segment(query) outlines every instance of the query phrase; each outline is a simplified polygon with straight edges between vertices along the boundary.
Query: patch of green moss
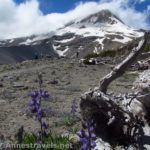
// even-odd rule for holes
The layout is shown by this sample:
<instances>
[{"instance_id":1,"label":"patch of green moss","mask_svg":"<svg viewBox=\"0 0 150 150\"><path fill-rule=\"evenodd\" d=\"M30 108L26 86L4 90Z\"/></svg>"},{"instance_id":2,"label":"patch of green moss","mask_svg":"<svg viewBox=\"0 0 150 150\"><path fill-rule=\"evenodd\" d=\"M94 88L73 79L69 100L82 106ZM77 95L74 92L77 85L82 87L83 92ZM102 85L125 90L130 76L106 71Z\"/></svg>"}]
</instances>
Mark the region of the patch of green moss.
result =
<instances>
[{"instance_id":1,"label":"patch of green moss","mask_svg":"<svg viewBox=\"0 0 150 150\"><path fill-rule=\"evenodd\" d=\"M147 44L144 49L144 52L150 52L150 44Z\"/></svg>"},{"instance_id":2,"label":"patch of green moss","mask_svg":"<svg viewBox=\"0 0 150 150\"><path fill-rule=\"evenodd\" d=\"M87 59L100 57L99 56L99 54L97 53L91 53L87 55L83 58Z\"/></svg>"},{"instance_id":3,"label":"patch of green moss","mask_svg":"<svg viewBox=\"0 0 150 150\"><path fill-rule=\"evenodd\" d=\"M103 51L99 53L99 56L102 57L115 57L118 53L118 51L116 50L105 50L107 51Z\"/></svg>"}]
</instances>

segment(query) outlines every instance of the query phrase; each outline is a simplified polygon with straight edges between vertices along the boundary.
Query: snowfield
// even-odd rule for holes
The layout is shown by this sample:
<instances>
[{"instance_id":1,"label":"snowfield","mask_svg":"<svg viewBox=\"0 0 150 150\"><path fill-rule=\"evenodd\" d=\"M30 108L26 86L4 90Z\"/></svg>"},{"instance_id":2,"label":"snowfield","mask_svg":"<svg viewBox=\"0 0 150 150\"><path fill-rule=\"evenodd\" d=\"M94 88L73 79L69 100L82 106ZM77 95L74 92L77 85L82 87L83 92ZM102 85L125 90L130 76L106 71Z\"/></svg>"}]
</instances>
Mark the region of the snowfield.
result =
<instances>
[{"instance_id":1,"label":"snowfield","mask_svg":"<svg viewBox=\"0 0 150 150\"><path fill-rule=\"evenodd\" d=\"M93 22L91 23L86 23L78 22L66 27L62 29L57 31L56 34L57 35L61 36L67 33L73 33L77 35L84 36L82 37L94 36L106 38L108 34L109 35L120 35L124 37L124 39L119 39L115 38L114 41L118 41L122 43L124 43L128 42L132 40L132 38L136 38L141 37L145 34L144 33L136 30L130 27L129 27L118 20L115 17L110 18L116 22L115 24L103 23L99 23L93 24Z\"/></svg>"},{"instance_id":2,"label":"snowfield","mask_svg":"<svg viewBox=\"0 0 150 150\"><path fill-rule=\"evenodd\" d=\"M56 49L60 47L60 45L56 46L53 45L54 52L55 51L60 57L65 56L65 54L69 49L68 45L64 51L63 49L63 51Z\"/></svg>"},{"instance_id":3,"label":"snowfield","mask_svg":"<svg viewBox=\"0 0 150 150\"><path fill-rule=\"evenodd\" d=\"M97 39L92 42L98 42L98 45L93 48L93 52L98 54L99 50L104 50L106 45L104 43L105 39L107 41L115 42L122 44L126 44L131 41L144 36L144 32L136 30L126 25L118 19L114 17L113 16L108 18L108 20L112 20L110 21L115 23L110 23L109 21L104 23L105 22L97 22L98 17L94 16L86 20L81 20L75 21L56 31L56 36L62 36L62 37L67 34L74 34L74 37L67 39L55 41L55 42L62 43L66 43L72 41L76 39L76 37L86 38L91 37L97 37ZM70 48L69 46L69 48L68 51ZM55 50L57 50L56 48Z\"/></svg>"}]
</instances>

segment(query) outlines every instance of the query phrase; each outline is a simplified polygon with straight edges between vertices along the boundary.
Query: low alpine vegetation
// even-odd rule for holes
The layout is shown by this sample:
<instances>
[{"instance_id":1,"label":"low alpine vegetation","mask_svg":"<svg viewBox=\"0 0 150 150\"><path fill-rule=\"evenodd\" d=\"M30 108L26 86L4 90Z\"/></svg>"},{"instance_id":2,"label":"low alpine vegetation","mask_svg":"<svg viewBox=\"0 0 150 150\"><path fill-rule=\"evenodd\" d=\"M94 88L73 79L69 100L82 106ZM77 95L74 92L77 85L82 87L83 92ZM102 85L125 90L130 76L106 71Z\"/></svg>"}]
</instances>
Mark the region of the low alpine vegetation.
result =
<instances>
[{"instance_id":1,"label":"low alpine vegetation","mask_svg":"<svg viewBox=\"0 0 150 150\"><path fill-rule=\"evenodd\" d=\"M35 150L40 149L45 150L49 149L54 150L71 150L77 147L81 150L92 150L96 145L95 141L96 137L94 133L94 126L93 121L89 121L84 125L85 129L83 128L79 131L79 127L73 126L78 122L80 122L80 118L77 115L77 102L75 98L72 102L71 107L69 114L63 118L63 126L69 127L68 128L69 134L65 135L58 134L51 130L45 120L46 120L47 114L47 109L43 108L42 101L46 100L51 98L51 95L47 91L43 89L43 82L42 75L40 72L38 75L39 90L36 90L32 92L31 91L30 98L28 105L28 109L33 116L35 116L36 121L39 125L39 130L33 133L26 133L20 132L19 134L18 143L20 144L24 144L28 147L25 148L31 150L29 149ZM78 135L80 139L79 143L72 143L70 136L71 134L76 135Z\"/></svg>"}]
</instances>

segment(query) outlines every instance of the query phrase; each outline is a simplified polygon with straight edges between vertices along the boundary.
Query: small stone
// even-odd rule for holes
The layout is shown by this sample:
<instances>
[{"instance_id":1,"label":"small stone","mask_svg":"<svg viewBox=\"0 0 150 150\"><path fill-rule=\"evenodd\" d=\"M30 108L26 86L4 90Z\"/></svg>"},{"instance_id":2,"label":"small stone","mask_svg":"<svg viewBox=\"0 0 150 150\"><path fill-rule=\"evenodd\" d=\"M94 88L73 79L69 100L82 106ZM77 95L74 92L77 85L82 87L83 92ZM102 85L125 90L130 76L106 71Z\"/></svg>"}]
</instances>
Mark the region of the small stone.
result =
<instances>
[{"instance_id":1,"label":"small stone","mask_svg":"<svg viewBox=\"0 0 150 150\"><path fill-rule=\"evenodd\" d=\"M56 74L56 71L52 71L51 74L54 75Z\"/></svg>"},{"instance_id":2,"label":"small stone","mask_svg":"<svg viewBox=\"0 0 150 150\"><path fill-rule=\"evenodd\" d=\"M68 85L72 83L69 81L65 84Z\"/></svg>"},{"instance_id":3,"label":"small stone","mask_svg":"<svg viewBox=\"0 0 150 150\"><path fill-rule=\"evenodd\" d=\"M23 89L24 90L26 90L30 88L28 86L24 86Z\"/></svg>"},{"instance_id":4,"label":"small stone","mask_svg":"<svg viewBox=\"0 0 150 150\"><path fill-rule=\"evenodd\" d=\"M6 100L0 100L0 104L2 104L6 103Z\"/></svg>"},{"instance_id":5,"label":"small stone","mask_svg":"<svg viewBox=\"0 0 150 150\"><path fill-rule=\"evenodd\" d=\"M19 116L22 116L23 114L23 112L22 111L18 111Z\"/></svg>"},{"instance_id":6,"label":"small stone","mask_svg":"<svg viewBox=\"0 0 150 150\"><path fill-rule=\"evenodd\" d=\"M31 81L27 80L26 83L31 83ZM35 82L37 82L36 80Z\"/></svg>"},{"instance_id":7,"label":"small stone","mask_svg":"<svg viewBox=\"0 0 150 150\"><path fill-rule=\"evenodd\" d=\"M58 84L58 80L55 80L54 78L54 80L49 83L51 84Z\"/></svg>"},{"instance_id":8,"label":"small stone","mask_svg":"<svg viewBox=\"0 0 150 150\"><path fill-rule=\"evenodd\" d=\"M76 143L80 142L80 140L79 136L74 134L70 134L69 137L69 138L72 143Z\"/></svg>"},{"instance_id":9,"label":"small stone","mask_svg":"<svg viewBox=\"0 0 150 150\"><path fill-rule=\"evenodd\" d=\"M24 115L22 116L24 120L27 120L28 119L26 114L22 114Z\"/></svg>"},{"instance_id":10,"label":"small stone","mask_svg":"<svg viewBox=\"0 0 150 150\"><path fill-rule=\"evenodd\" d=\"M0 87L3 87L3 85L4 84L0 83Z\"/></svg>"},{"instance_id":11,"label":"small stone","mask_svg":"<svg viewBox=\"0 0 150 150\"><path fill-rule=\"evenodd\" d=\"M14 82L13 85L14 88L20 88L25 87L24 84L16 82Z\"/></svg>"},{"instance_id":12,"label":"small stone","mask_svg":"<svg viewBox=\"0 0 150 150\"><path fill-rule=\"evenodd\" d=\"M50 84L50 81L45 81L46 84Z\"/></svg>"}]
</instances>

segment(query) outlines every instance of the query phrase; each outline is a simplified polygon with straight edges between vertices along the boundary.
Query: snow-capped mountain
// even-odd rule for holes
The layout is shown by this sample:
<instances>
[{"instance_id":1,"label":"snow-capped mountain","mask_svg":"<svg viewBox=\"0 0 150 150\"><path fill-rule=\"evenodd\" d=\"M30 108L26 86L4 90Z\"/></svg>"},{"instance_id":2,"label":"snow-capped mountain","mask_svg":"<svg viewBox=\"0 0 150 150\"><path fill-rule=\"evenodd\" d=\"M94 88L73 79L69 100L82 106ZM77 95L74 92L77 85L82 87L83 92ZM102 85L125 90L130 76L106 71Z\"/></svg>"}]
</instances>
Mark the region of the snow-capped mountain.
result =
<instances>
[{"instance_id":1,"label":"snow-capped mountain","mask_svg":"<svg viewBox=\"0 0 150 150\"><path fill-rule=\"evenodd\" d=\"M83 55L82 56L92 51L94 52L98 52L104 50L118 49L120 47L127 44L127 43L132 41L132 40L143 36L143 32L141 31L136 30L124 24L117 16L113 15L110 11L106 10L103 10L95 14L88 16L88 17L81 20L75 21L68 24L63 28L57 31L55 38L53 38L53 45L54 49L58 51L62 51L63 49L64 54L68 55L72 55L72 53L76 50L81 51L79 52Z\"/></svg>"},{"instance_id":2,"label":"snow-capped mountain","mask_svg":"<svg viewBox=\"0 0 150 150\"><path fill-rule=\"evenodd\" d=\"M102 10L97 13L81 19L75 20L69 23L63 27L59 29L55 33L51 33L44 35L40 35L23 38L11 39L3 41L0 41L0 63L10 63L16 61L20 61L28 59L33 59L37 55L41 55L61 56L65 55L71 57L78 51L81 57L83 57L90 53L97 53L103 50L110 50L117 49L124 46L129 42L131 42L135 39L139 38L143 36L144 32L140 30L136 30L124 24L118 17L113 14L108 10Z\"/></svg>"}]
</instances>

